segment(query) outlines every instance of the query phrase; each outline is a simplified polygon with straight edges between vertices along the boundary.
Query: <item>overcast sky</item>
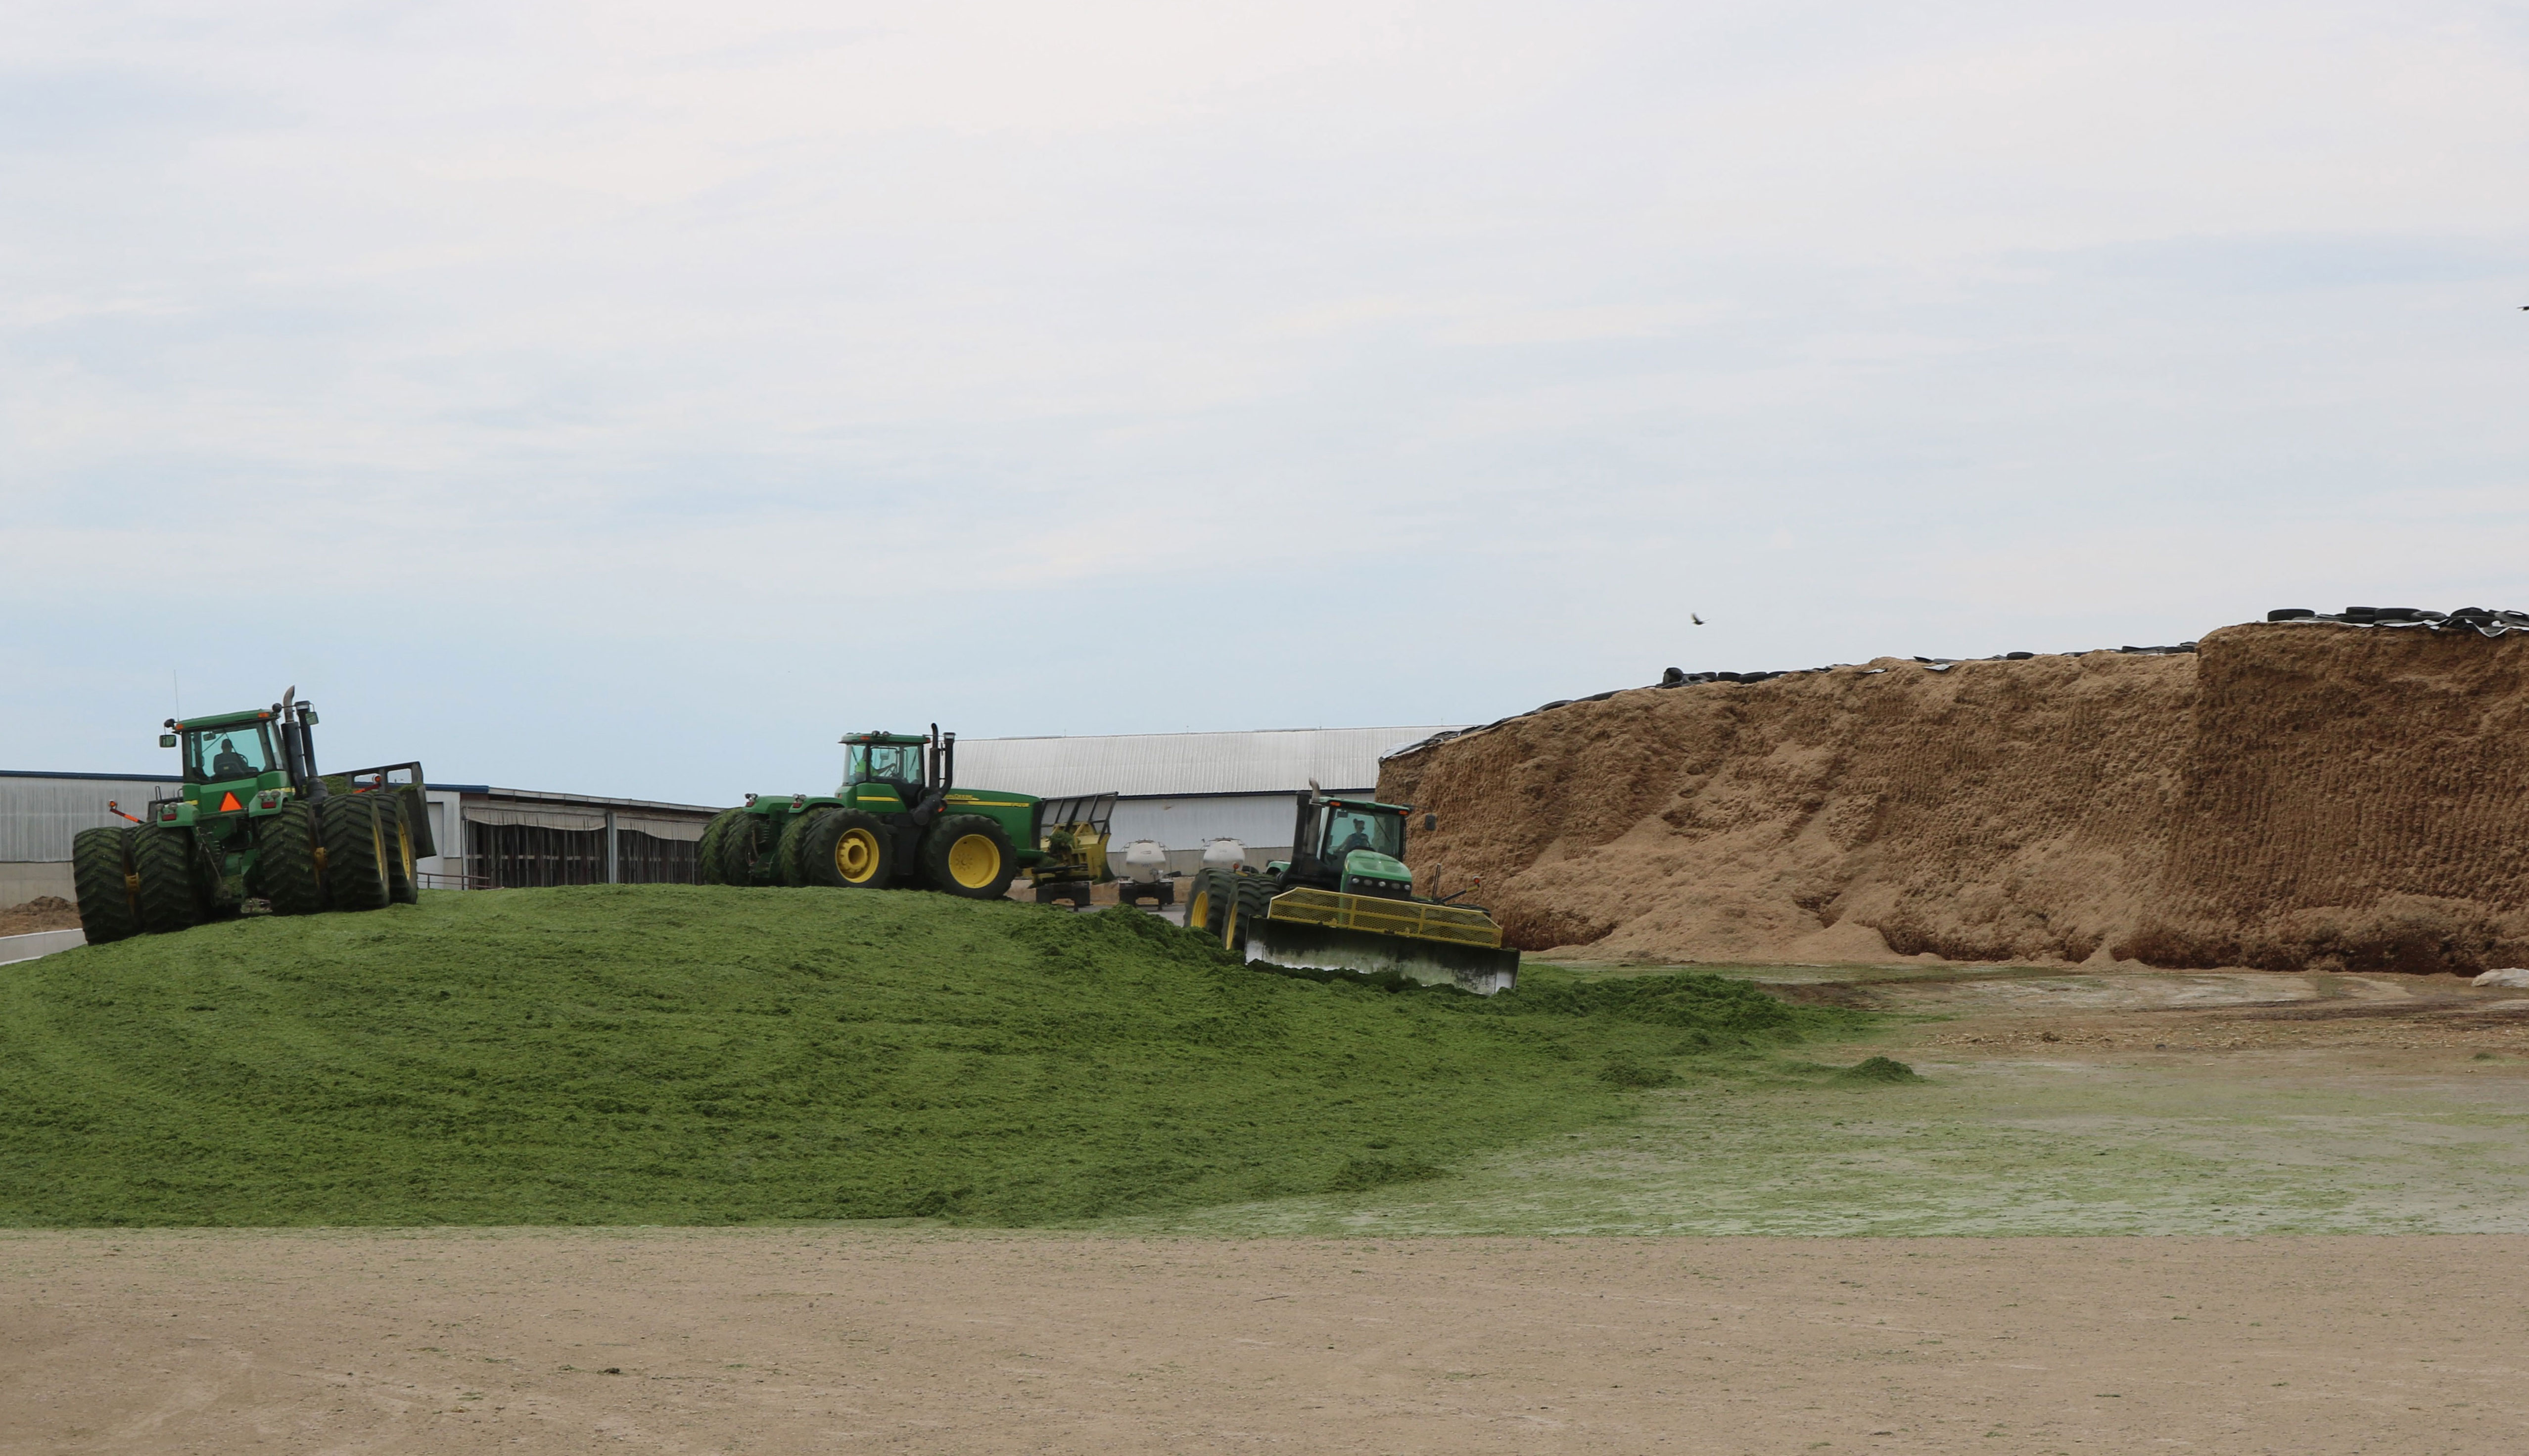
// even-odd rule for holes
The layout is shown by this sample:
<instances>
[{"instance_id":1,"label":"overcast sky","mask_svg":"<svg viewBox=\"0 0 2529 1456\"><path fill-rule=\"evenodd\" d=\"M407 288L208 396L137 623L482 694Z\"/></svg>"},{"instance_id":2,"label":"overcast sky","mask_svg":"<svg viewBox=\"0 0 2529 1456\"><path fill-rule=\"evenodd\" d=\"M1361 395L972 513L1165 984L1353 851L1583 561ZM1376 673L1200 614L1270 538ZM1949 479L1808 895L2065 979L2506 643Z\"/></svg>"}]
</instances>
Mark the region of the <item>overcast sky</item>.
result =
<instances>
[{"instance_id":1,"label":"overcast sky","mask_svg":"<svg viewBox=\"0 0 2529 1456\"><path fill-rule=\"evenodd\" d=\"M303 694L323 704L334 765L421 756L436 780L708 802L833 783L844 729L940 724L975 735L1469 722L1687 671L2173 642L2283 606L2529 604L2529 22L2516 4L1317 3L65 5L18 0L0 36L0 586L8 610L0 768L163 768L158 720Z\"/></svg>"}]
</instances>

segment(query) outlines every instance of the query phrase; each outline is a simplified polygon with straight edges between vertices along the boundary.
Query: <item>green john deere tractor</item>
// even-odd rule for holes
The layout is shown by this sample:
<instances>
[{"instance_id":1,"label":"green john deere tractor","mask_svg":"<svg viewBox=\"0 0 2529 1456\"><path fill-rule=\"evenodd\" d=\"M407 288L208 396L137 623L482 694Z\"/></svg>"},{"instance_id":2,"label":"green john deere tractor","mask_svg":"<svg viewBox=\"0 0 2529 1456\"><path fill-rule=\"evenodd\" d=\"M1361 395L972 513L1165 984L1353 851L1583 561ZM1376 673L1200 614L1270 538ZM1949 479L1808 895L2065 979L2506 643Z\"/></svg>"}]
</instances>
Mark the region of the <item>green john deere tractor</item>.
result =
<instances>
[{"instance_id":1,"label":"green john deere tractor","mask_svg":"<svg viewBox=\"0 0 2529 1456\"><path fill-rule=\"evenodd\" d=\"M370 910L417 898L415 860L436 853L425 807L421 765L409 763L319 776L310 731L319 720L311 705L296 699L295 686L273 707L167 723L159 745L182 748L183 782L178 796L154 800L132 827L83 830L74 839L74 877L81 920L89 944L104 944L141 933L171 933L239 913L309 914L327 910Z\"/></svg>"},{"instance_id":2,"label":"green john deere tractor","mask_svg":"<svg viewBox=\"0 0 2529 1456\"><path fill-rule=\"evenodd\" d=\"M721 812L706 827L697 850L702 884L841 888L926 887L968 898L1000 899L1021 871L1062 869L1066 853L1041 842L1045 802L1033 795L954 786L954 733L942 733L935 724L928 735L874 732L848 735L846 780L832 795L747 795L744 805ZM1068 867L1095 878L1085 865Z\"/></svg>"},{"instance_id":3,"label":"green john deere tractor","mask_svg":"<svg viewBox=\"0 0 2529 1456\"><path fill-rule=\"evenodd\" d=\"M1292 860L1271 862L1262 871L1209 867L1197 873L1188 904L1187 925L1211 933L1250 962L1291 969L1349 973L1374 980L1397 978L1487 995L1515 986L1520 952L1503 946L1500 929L1483 909L1413 894L1413 875L1403 861L1409 806L1327 796L1314 786L1299 796Z\"/></svg>"}]
</instances>

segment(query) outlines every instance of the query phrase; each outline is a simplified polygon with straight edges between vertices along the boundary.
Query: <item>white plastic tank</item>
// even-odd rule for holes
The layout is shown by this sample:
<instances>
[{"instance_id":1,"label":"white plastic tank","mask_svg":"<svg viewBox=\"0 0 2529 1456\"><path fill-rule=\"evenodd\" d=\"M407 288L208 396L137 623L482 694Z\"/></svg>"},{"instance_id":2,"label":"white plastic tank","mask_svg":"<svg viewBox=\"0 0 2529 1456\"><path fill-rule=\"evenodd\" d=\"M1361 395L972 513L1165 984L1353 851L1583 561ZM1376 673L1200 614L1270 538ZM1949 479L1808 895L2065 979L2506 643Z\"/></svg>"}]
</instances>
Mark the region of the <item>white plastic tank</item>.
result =
<instances>
[{"instance_id":1,"label":"white plastic tank","mask_svg":"<svg viewBox=\"0 0 2529 1456\"><path fill-rule=\"evenodd\" d=\"M1158 841L1145 838L1132 841L1125 846L1121 857L1126 877L1137 884L1154 884L1165 871L1167 864L1166 851Z\"/></svg>"},{"instance_id":2,"label":"white plastic tank","mask_svg":"<svg viewBox=\"0 0 2529 1456\"><path fill-rule=\"evenodd\" d=\"M1241 840L1221 836L1209 842L1203 852L1203 864L1209 868L1232 870L1245 862L1246 847Z\"/></svg>"}]
</instances>

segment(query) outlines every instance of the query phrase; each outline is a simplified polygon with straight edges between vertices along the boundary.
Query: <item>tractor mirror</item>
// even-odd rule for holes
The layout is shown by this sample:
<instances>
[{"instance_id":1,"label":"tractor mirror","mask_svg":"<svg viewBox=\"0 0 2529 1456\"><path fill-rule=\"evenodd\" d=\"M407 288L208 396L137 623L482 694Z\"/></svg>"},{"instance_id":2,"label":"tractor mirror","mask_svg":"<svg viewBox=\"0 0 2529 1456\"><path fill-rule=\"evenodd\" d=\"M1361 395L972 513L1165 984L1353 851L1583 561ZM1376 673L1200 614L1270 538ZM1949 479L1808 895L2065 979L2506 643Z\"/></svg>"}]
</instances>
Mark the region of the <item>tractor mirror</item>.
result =
<instances>
[{"instance_id":1,"label":"tractor mirror","mask_svg":"<svg viewBox=\"0 0 2529 1456\"><path fill-rule=\"evenodd\" d=\"M1426 833L1433 832L1436 828L1436 814L1426 813L1424 817L1424 829Z\"/></svg>"},{"instance_id":2,"label":"tractor mirror","mask_svg":"<svg viewBox=\"0 0 2529 1456\"><path fill-rule=\"evenodd\" d=\"M177 746L178 740L174 733L162 733L159 737L158 741L160 748L173 748Z\"/></svg>"}]
</instances>

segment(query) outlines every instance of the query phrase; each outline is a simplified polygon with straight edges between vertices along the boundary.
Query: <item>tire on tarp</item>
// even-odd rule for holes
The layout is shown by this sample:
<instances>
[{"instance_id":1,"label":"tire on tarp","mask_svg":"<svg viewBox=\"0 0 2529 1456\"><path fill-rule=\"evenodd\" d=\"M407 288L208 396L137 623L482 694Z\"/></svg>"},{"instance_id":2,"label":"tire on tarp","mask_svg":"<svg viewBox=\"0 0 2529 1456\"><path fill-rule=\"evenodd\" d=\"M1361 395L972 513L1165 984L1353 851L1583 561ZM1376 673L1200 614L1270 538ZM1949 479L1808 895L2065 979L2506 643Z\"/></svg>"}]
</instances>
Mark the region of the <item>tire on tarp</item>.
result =
<instances>
[{"instance_id":1,"label":"tire on tarp","mask_svg":"<svg viewBox=\"0 0 2529 1456\"><path fill-rule=\"evenodd\" d=\"M141 934L142 928L130 849L131 829L110 827L82 830L75 836L73 860L74 889L86 942L91 944L108 944Z\"/></svg>"}]
</instances>

